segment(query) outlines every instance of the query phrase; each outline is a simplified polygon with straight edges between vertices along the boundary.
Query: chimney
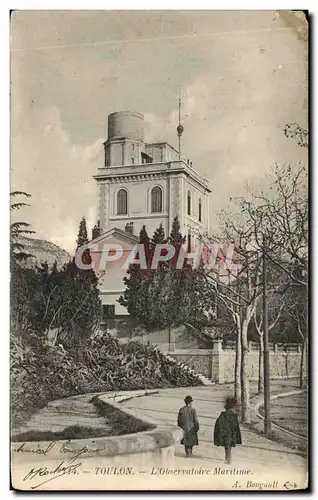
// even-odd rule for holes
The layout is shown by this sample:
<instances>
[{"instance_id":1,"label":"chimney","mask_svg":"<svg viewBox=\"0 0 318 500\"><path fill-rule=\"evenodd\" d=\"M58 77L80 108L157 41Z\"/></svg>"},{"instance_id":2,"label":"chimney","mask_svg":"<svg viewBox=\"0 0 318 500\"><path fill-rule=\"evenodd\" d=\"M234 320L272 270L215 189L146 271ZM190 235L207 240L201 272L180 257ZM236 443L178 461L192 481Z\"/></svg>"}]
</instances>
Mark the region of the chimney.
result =
<instances>
[{"instance_id":1,"label":"chimney","mask_svg":"<svg viewBox=\"0 0 318 500\"><path fill-rule=\"evenodd\" d=\"M131 223L127 223L125 226L125 232L127 232L131 234L133 234L133 222L129 222Z\"/></svg>"},{"instance_id":2,"label":"chimney","mask_svg":"<svg viewBox=\"0 0 318 500\"><path fill-rule=\"evenodd\" d=\"M101 233L100 220L98 220L97 223L97 225L95 225L92 231L92 239L95 239L99 237Z\"/></svg>"}]
</instances>

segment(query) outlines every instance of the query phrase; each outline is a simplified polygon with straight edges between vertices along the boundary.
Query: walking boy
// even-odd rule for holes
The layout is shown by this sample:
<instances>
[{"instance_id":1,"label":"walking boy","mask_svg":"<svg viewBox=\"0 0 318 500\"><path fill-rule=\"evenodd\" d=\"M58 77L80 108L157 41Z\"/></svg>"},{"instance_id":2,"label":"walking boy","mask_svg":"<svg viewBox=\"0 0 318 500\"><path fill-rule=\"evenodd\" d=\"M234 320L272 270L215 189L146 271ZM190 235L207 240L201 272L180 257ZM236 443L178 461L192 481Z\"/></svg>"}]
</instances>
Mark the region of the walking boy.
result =
<instances>
[{"instance_id":1,"label":"walking boy","mask_svg":"<svg viewBox=\"0 0 318 500\"><path fill-rule=\"evenodd\" d=\"M242 444L241 434L237 415L235 411L237 402L235 397L227 397L225 403L225 411L222 412L216 421L214 429L214 444L217 446L223 446L225 449L225 459L226 463L231 464L231 455L232 447L234 447L238 444Z\"/></svg>"}]
</instances>

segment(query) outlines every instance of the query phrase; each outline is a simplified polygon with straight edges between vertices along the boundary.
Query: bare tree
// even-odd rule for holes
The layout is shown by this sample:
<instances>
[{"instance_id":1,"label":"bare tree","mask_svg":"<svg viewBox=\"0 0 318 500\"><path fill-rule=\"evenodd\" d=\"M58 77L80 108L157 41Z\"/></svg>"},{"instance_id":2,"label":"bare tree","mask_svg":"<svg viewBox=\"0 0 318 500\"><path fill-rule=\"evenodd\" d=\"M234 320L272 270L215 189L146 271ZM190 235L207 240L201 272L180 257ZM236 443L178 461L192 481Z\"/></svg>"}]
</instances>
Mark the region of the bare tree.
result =
<instances>
[{"instance_id":1,"label":"bare tree","mask_svg":"<svg viewBox=\"0 0 318 500\"><path fill-rule=\"evenodd\" d=\"M291 166L283 167L276 165L272 182L268 192L259 194L250 193L251 199L241 199L241 208L254 223L254 239L258 248L262 248L262 235L266 234L266 253L269 260L280 268L291 282L307 286L307 282L303 273L299 273L299 269L306 271L308 264L308 202L307 169L299 164L295 170Z\"/></svg>"},{"instance_id":2,"label":"bare tree","mask_svg":"<svg viewBox=\"0 0 318 500\"><path fill-rule=\"evenodd\" d=\"M299 387L303 388L305 384L305 378L306 368L308 361L308 325L307 302L307 287L296 283L287 291L288 300L287 298L285 309L293 324L296 326L298 334L301 340L301 357L300 364Z\"/></svg>"},{"instance_id":3,"label":"bare tree","mask_svg":"<svg viewBox=\"0 0 318 500\"><path fill-rule=\"evenodd\" d=\"M289 166L283 167L276 166L273 180L268 193L252 194L251 200L241 200L241 208L254 223L254 240L257 247L261 248L262 242L262 235L266 234L267 245L265 251L270 263L279 268L289 290L285 302L285 307L289 316L297 327L298 332L302 340L302 348L300 374L300 386L303 386L306 353L308 349L307 320L308 272L308 201L307 170L304 166L300 165L293 169ZM298 306L302 302L302 309Z\"/></svg>"},{"instance_id":4,"label":"bare tree","mask_svg":"<svg viewBox=\"0 0 318 500\"><path fill-rule=\"evenodd\" d=\"M264 249L270 266L281 274L278 284L274 275L270 277L270 293L280 293L291 285L307 286L306 272L308 259L308 217L307 172L305 168L299 165L296 169L276 166L268 193L255 194L248 191L248 197L234 200L238 211L234 214L222 213L221 223L224 244L235 244L237 255L236 267L227 270L226 276L220 276L219 269L208 269L206 276L213 283L217 299L222 302L229 312L235 325L236 331L235 391L237 398L241 392L242 416L243 422L249 422L249 390L247 333L250 322L255 317L257 304L262 292L262 253ZM271 329L277 322L283 306L281 305L276 317L271 310L272 321ZM262 330L259 316L256 320L258 331ZM266 248L263 249L264 234L266 238Z\"/></svg>"},{"instance_id":5,"label":"bare tree","mask_svg":"<svg viewBox=\"0 0 318 500\"><path fill-rule=\"evenodd\" d=\"M278 291L280 290L273 288L269 290L268 299L268 303L269 309L271 313L271 322L268 327L268 330L271 331L276 325L281 316L283 310L285 306L285 290ZM263 349L264 351L263 336L264 333L263 328L263 311L256 306L254 314L254 321L255 327L259 337L258 341L259 343L259 352L258 375L258 392L259 394L264 392L263 362ZM277 296L281 297L277 301Z\"/></svg>"},{"instance_id":6,"label":"bare tree","mask_svg":"<svg viewBox=\"0 0 318 500\"><path fill-rule=\"evenodd\" d=\"M250 423L250 394L248 356L249 351L248 340L248 327L255 313L256 305L261 293L262 255L251 243L253 238L253 225L240 213L234 215L223 212L221 219L224 249L222 261L230 246L235 246L235 257L232 261L232 265L227 264L223 275L218 265L206 270L206 279L213 284L216 297L225 307L230 314L235 326L236 334L235 386L235 395L241 402L241 412L242 422Z\"/></svg>"},{"instance_id":7,"label":"bare tree","mask_svg":"<svg viewBox=\"0 0 318 500\"><path fill-rule=\"evenodd\" d=\"M285 126L284 131L285 134L287 138L294 138L296 139L298 144L302 147L308 148L308 130L305 129L298 124L296 123L290 123Z\"/></svg>"}]
</instances>

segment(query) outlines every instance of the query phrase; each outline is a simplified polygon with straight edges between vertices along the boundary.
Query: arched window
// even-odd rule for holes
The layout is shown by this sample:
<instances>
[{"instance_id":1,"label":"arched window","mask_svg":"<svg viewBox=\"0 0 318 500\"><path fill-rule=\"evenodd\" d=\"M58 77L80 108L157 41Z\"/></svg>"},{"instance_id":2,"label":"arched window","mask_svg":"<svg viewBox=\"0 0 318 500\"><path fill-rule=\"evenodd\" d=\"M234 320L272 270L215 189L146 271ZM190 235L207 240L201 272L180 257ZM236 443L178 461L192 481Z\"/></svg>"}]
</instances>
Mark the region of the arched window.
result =
<instances>
[{"instance_id":1,"label":"arched window","mask_svg":"<svg viewBox=\"0 0 318 500\"><path fill-rule=\"evenodd\" d=\"M151 212L154 213L162 212L162 189L158 186L157 186L153 188L151 192Z\"/></svg>"},{"instance_id":2,"label":"arched window","mask_svg":"<svg viewBox=\"0 0 318 500\"><path fill-rule=\"evenodd\" d=\"M199 222L202 222L202 202L200 198L199 201L199 211L198 216Z\"/></svg>"},{"instance_id":3,"label":"arched window","mask_svg":"<svg viewBox=\"0 0 318 500\"><path fill-rule=\"evenodd\" d=\"M191 215L191 195L190 191L188 191L187 202L187 214L190 215Z\"/></svg>"},{"instance_id":4,"label":"arched window","mask_svg":"<svg viewBox=\"0 0 318 500\"><path fill-rule=\"evenodd\" d=\"M127 191L124 189L120 189L117 195L117 215L127 215Z\"/></svg>"}]
</instances>

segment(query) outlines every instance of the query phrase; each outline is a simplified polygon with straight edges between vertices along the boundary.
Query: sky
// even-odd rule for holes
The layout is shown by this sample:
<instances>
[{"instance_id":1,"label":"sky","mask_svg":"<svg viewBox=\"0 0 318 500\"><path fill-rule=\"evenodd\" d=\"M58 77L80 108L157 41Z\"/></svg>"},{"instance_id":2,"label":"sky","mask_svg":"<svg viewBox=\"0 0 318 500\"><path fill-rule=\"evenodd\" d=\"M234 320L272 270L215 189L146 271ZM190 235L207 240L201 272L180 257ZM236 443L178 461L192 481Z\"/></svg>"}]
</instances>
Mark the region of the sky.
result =
<instances>
[{"instance_id":1,"label":"sky","mask_svg":"<svg viewBox=\"0 0 318 500\"><path fill-rule=\"evenodd\" d=\"M293 140L285 137L283 130L287 123L296 122L307 128L307 46L306 22L301 12L275 11L55 11L37 11L15 11L11 18L11 190L22 190L31 194L30 205L19 212L19 218L30 222L37 238L50 240L71 252L75 244L79 222L82 216L86 216L89 233L97 219L97 195L96 182L92 177L103 164L103 143L107 137L107 115L113 111L128 110L144 113L145 119L146 141L163 140L177 147L178 101L179 88L182 96L183 152L197 170L211 182L211 226L216 227L216 214L228 206L231 198L244 195L247 182L254 191L261 189L275 163L290 164L306 161L306 151Z\"/></svg>"}]
</instances>

